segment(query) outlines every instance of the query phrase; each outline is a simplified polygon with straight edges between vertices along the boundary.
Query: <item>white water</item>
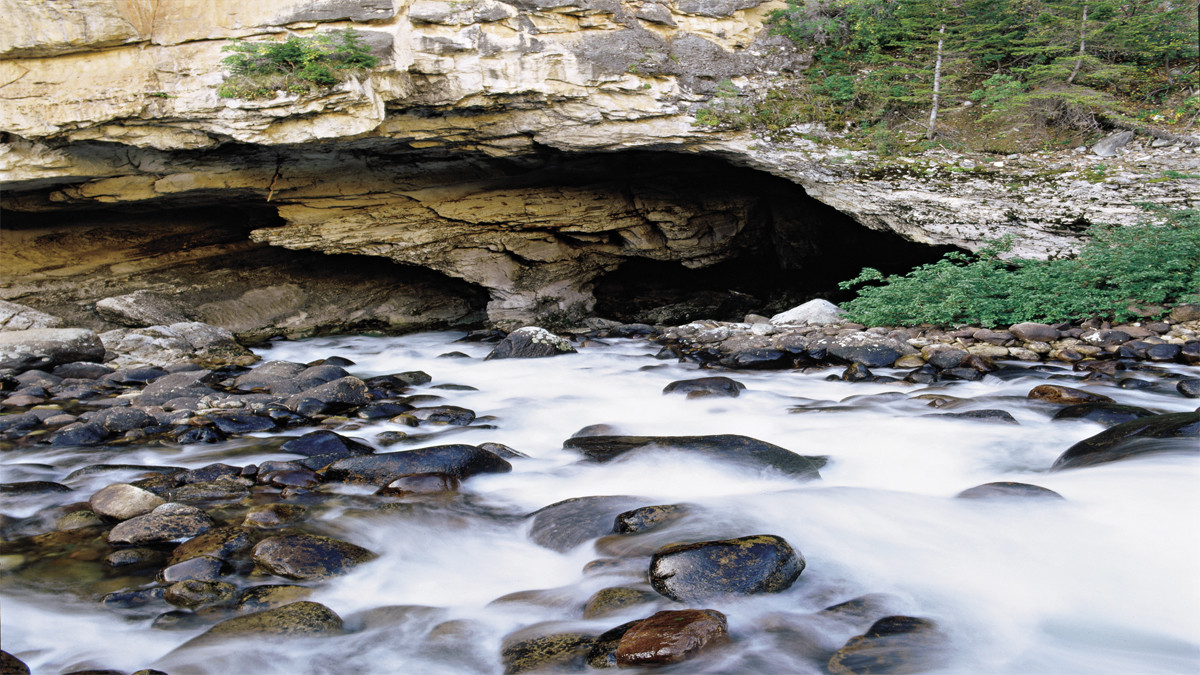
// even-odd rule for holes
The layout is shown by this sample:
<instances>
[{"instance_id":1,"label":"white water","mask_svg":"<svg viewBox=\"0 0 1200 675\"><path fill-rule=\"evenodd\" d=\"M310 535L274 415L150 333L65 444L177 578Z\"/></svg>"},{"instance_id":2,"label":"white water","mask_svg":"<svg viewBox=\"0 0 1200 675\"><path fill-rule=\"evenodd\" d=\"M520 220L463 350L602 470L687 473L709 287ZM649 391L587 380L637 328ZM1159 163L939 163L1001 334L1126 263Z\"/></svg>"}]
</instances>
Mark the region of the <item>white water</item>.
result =
<instances>
[{"instance_id":1,"label":"white water","mask_svg":"<svg viewBox=\"0 0 1200 675\"><path fill-rule=\"evenodd\" d=\"M769 649L758 626L771 613L802 614L867 593L891 593L905 603L907 613L935 619L952 638L956 653L942 673L1200 673L1200 462L1195 455L1162 455L1057 473L1045 471L1068 446L1103 429L1092 423L1050 423L1049 411L1023 399L1037 377L932 386L825 382L826 372L719 373L652 359L653 344L623 340L553 359L481 361L491 345L450 343L456 334L428 334L403 338L341 338L277 344L263 358L304 362L336 354L356 361L348 370L361 377L422 369L435 379L418 390L493 418L494 429L406 428L386 422L342 432L370 442L380 431L442 432L418 444L392 446L391 451L449 443L501 442L531 457L513 461L513 473L471 477L462 488L473 503L515 515L572 497L619 494L645 498L645 504L688 502L702 511L673 535L694 540L766 533L782 536L804 555L808 565L797 585L783 594L709 602L727 615L735 646L682 672L809 672L813 666ZM592 622L578 622L582 603L599 588L637 583L636 575L583 575L582 566L600 556L589 542L563 555L529 542L526 522L484 517L479 509L459 505L417 514L357 509L324 512L326 531L382 554L380 558L320 587L313 597L353 623L355 612L388 605L424 605L439 608L402 623L333 638L275 643L259 639L238 650L226 645L168 658L169 672L499 673L500 639L519 628L552 620L598 632L653 612L642 607ZM124 620L92 603L6 590L0 615L4 646L41 673L81 664L135 670L149 665L201 631L151 631L148 619ZM582 464L561 443L581 427L600 422L634 435L744 434L800 453L829 456L820 481L805 482L667 451L605 464ZM916 400L854 401L831 411L788 412L792 406L897 390L906 394L941 392L975 401L961 409L1003 408L1019 419L1020 426L919 416L935 410ZM66 469L100 461L199 466L222 459L221 451L207 446L179 452L144 450L113 457L18 458L56 464L56 469L5 480L62 480ZM689 399L660 393L674 379L727 374L749 387L738 399ZM955 493L992 480L1028 482L1055 490L1067 500L955 500ZM1170 412L1192 410L1196 402L1167 392L1129 391L1099 384L1084 386L1122 402ZM558 602L488 604L505 593L557 588ZM466 631L450 642L430 639L429 630L444 620L466 620ZM85 495L115 479L108 474L72 483ZM224 461L242 465L289 455L240 454ZM475 386L479 392L431 389L449 383ZM448 350L469 353L472 359L435 358Z\"/></svg>"}]
</instances>

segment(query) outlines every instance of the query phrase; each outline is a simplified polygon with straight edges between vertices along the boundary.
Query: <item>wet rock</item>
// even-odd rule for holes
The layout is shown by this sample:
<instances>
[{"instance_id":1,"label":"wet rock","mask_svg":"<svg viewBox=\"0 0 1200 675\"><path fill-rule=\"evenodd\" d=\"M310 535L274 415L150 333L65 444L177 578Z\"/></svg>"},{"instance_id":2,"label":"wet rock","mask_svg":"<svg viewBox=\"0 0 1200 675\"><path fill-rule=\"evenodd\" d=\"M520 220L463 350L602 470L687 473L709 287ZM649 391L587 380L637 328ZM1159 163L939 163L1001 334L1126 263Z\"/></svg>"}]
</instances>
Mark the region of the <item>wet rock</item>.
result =
<instances>
[{"instance_id":1,"label":"wet rock","mask_svg":"<svg viewBox=\"0 0 1200 675\"><path fill-rule=\"evenodd\" d=\"M476 415L473 411L461 407L445 405L432 407L415 408L406 413L416 419L425 422L458 426L467 426L475 419Z\"/></svg>"},{"instance_id":2,"label":"wet rock","mask_svg":"<svg viewBox=\"0 0 1200 675\"><path fill-rule=\"evenodd\" d=\"M66 426L51 434L49 438L49 444L56 446L92 446L100 444L110 436L109 432L100 425L91 423L74 423Z\"/></svg>"},{"instance_id":3,"label":"wet rock","mask_svg":"<svg viewBox=\"0 0 1200 675\"><path fill-rule=\"evenodd\" d=\"M237 608L242 611L259 611L281 607L294 602L308 598L314 592L313 588L295 585L280 584L276 585L265 585L255 586L244 591L237 602Z\"/></svg>"},{"instance_id":4,"label":"wet rock","mask_svg":"<svg viewBox=\"0 0 1200 675\"><path fill-rule=\"evenodd\" d=\"M30 670L25 663L13 655L5 651L0 651L0 675L30 675Z\"/></svg>"},{"instance_id":5,"label":"wet rock","mask_svg":"<svg viewBox=\"0 0 1200 675\"><path fill-rule=\"evenodd\" d=\"M169 491L169 498L173 501L186 503L219 501L226 500L239 500L245 497L249 492L252 482L246 479L238 478L230 478L220 480L189 484L178 487Z\"/></svg>"},{"instance_id":6,"label":"wet rock","mask_svg":"<svg viewBox=\"0 0 1200 675\"><path fill-rule=\"evenodd\" d=\"M538 545L560 552L566 552L585 542L612 532L615 517L643 502L638 498L627 496L592 496L570 499L555 503L534 512L529 536Z\"/></svg>"},{"instance_id":7,"label":"wet rock","mask_svg":"<svg viewBox=\"0 0 1200 675\"><path fill-rule=\"evenodd\" d=\"M1200 412L1186 412L1150 416L1119 424L1077 443L1057 458L1052 468L1056 470L1096 465L1140 455L1161 452L1200 452L1200 443L1195 442L1200 435Z\"/></svg>"},{"instance_id":8,"label":"wet rock","mask_svg":"<svg viewBox=\"0 0 1200 675\"><path fill-rule=\"evenodd\" d=\"M1109 397L1074 388L1047 384L1034 387L1028 394L1028 398L1045 401L1056 404L1065 405L1099 402L1114 403L1113 399Z\"/></svg>"},{"instance_id":9,"label":"wet rock","mask_svg":"<svg viewBox=\"0 0 1200 675\"><path fill-rule=\"evenodd\" d=\"M827 462L825 457L799 455L780 447L745 436L735 435L714 435L710 436L606 436L574 437L564 442L564 448L578 451L591 461L606 462L636 451L657 449L683 451L756 468L772 468L789 475L807 479L819 478L819 469Z\"/></svg>"},{"instance_id":10,"label":"wet rock","mask_svg":"<svg viewBox=\"0 0 1200 675\"><path fill-rule=\"evenodd\" d=\"M902 356L918 353L916 349L900 340L862 332L843 336L827 336L817 339L810 345L810 349L825 349L829 355L848 363L858 363L869 368L890 367Z\"/></svg>"},{"instance_id":11,"label":"wet rock","mask_svg":"<svg viewBox=\"0 0 1200 675\"><path fill-rule=\"evenodd\" d=\"M1182 346L1175 344L1156 344L1146 348L1146 358L1152 361L1166 362L1175 360L1182 353Z\"/></svg>"},{"instance_id":12,"label":"wet rock","mask_svg":"<svg viewBox=\"0 0 1200 675\"><path fill-rule=\"evenodd\" d=\"M300 404L306 400L314 400L324 404L324 412L338 412L366 404L370 402L366 384L357 377L344 377L304 391L287 399L284 405L300 414L309 414L299 408Z\"/></svg>"},{"instance_id":13,"label":"wet rock","mask_svg":"<svg viewBox=\"0 0 1200 675\"><path fill-rule=\"evenodd\" d=\"M136 545L167 542L190 538L205 532L213 526L213 521L204 511L191 506L175 503L166 503L157 507L149 513L135 517L120 523L111 530L107 539L113 545Z\"/></svg>"},{"instance_id":14,"label":"wet rock","mask_svg":"<svg viewBox=\"0 0 1200 675\"><path fill-rule=\"evenodd\" d=\"M750 348L748 349L737 349L719 359L719 364L727 368L742 370L767 370L788 368L792 367L794 359L792 354L784 350L765 348Z\"/></svg>"},{"instance_id":15,"label":"wet rock","mask_svg":"<svg viewBox=\"0 0 1200 675\"><path fill-rule=\"evenodd\" d=\"M1075 420L1081 420L1095 422L1110 427L1126 422L1154 415L1154 412L1138 407L1113 403L1095 402L1072 405L1061 409L1052 417L1052 421Z\"/></svg>"},{"instance_id":16,"label":"wet rock","mask_svg":"<svg viewBox=\"0 0 1200 675\"><path fill-rule=\"evenodd\" d=\"M98 515L90 510L82 510L80 511L73 511L64 515L55 521L54 529L61 531L84 528L103 527L106 525Z\"/></svg>"},{"instance_id":17,"label":"wet rock","mask_svg":"<svg viewBox=\"0 0 1200 675\"><path fill-rule=\"evenodd\" d=\"M26 413L4 415L0 417L0 432L12 430L15 431L22 431L31 429L40 425L42 421L36 414L26 412Z\"/></svg>"},{"instance_id":18,"label":"wet rock","mask_svg":"<svg viewBox=\"0 0 1200 675\"><path fill-rule=\"evenodd\" d=\"M1064 499L1057 492L1039 486L1017 482L994 482L977 486L963 491L956 495L956 498L969 499L1008 498L1016 497L1023 498L1039 498Z\"/></svg>"},{"instance_id":19,"label":"wet rock","mask_svg":"<svg viewBox=\"0 0 1200 675\"><path fill-rule=\"evenodd\" d=\"M176 564L196 557L209 557L227 561L231 560L250 548L254 543L254 537L251 532L239 527L218 527L210 530L186 541L175 548L169 560L169 564Z\"/></svg>"},{"instance_id":20,"label":"wet rock","mask_svg":"<svg viewBox=\"0 0 1200 675\"><path fill-rule=\"evenodd\" d=\"M518 637L525 632L523 630L518 636L506 638L501 650L501 660L505 668L504 675L512 675L547 668L568 668L573 665L577 668L581 665L592 648L595 640L595 635L575 632L557 633L529 638Z\"/></svg>"},{"instance_id":21,"label":"wet rock","mask_svg":"<svg viewBox=\"0 0 1200 675\"><path fill-rule=\"evenodd\" d=\"M527 458L527 455L508 446L497 443L488 442L480 444L476 447L481 450L487 451L504 459Z\"/></svg>"},{"instance_id":22,"label":"wet rock","mask_svg":"<svg viewBox=\"0 0 1200 675\"><path fill-rule=\"evenodd\" d=\"M101 601L104 606L112 608L134 608L160 602L164 599L164 588L160 587L149 588L126 591L118 591L110 593L104 596Z\"/></svg>"},{"instance_id":23,"label":"wet rock","mask_svg":"<svg viewBox=\"0 0 1200 675\"><path fill-rule=\"evenodd\" d=\"M172 610L161 614L152 621L151 628L158 630L192 630L203 626L208 623L202 615L191 611L177 610Z\"/></svg>"},{"instance_id":24,"label":"wet rock","mask_svg":"<svg viewBox=\"0 0 1200 675\"><path fill-rule=\"evenodd\" d=\"M987 422L1006 424L1020 424L1008 411L993 409L984 409L961 412L933 413L924 415L921 417L943 417L963 419L969 419Z\"/></svg>"},{"instance_id":25,"label":"wet rock","mask_svg":"<svg viewBox=\"0 0 1200 675\"><path fill-rule=\"evenodd\" d=\"M217 638L257 635L294 636L336 635L342 632L343 622L340 616L324 605L309 601L300 601L275 608L227 619L215 625L202 635L185 644L184 647L213 643Z\"/></svg>"},{"instance_id":26,"label":"wet rock","mask_svg":"<svg viewBox=\"0 0 1200 675\"><path fill-rule=\"evenodd\" d=\"M88 419L89 423L99 424L111 433L123 433L135 429L140 429L157 423L155 418L142 409L134 407L117 407L97 412Z\"/></svg>"},{"instance_id":27,"label":"wet rock","mask_svg":"<svg viewBox=\"0 0 1200 675\"><path fill-rule=\"evenodd\" d=\"M413 406L405 403L391 402L377 402L363 407L356 411L355 415L360 418L369 420L386 418L390 418L413 410ZM448 387L453 385L444 385Z\"/></svg>"},{"instance_id":28,"label":"wet rock","mask_svg":"<svg viewBox=\"0 0 1200 675\"><path fill-rule=\"evenodd\" d=\"M338 458L359 455L371 454L375 451L371 446L328 430L317 430L289 440L280 446L280 451L307 456L321 456L338 455Z\"/></svg>"},{"instance_id":29,"label":"wet rock","mask_svg":"<svg viewBox=\"0 0 1200 675\"><path fill-rule=\"evenodd\" d=\"M1200 378L1184 378L1179 381L1176 386L1176 390L1183 396L1189 398L1200 398Z\"/></svg>"},{"instance_id":30,"label":"wet rock","mask_svg":"<svg viewBox=\"0 0 1200 675\"><path fill-rule=\"evenodd\" d=\"M33 369L49 370L58 365L80 361L99 362L104 359L104 347L96 333L90 330L74 328L32 328L24 330L0 331L0 369L11 369L19 373Z\"/></svg>"},{"instance_id":31,"label":"wet rock","mask_svg":"<svg viewBox=\"0 0 1200 675\"><path fill-rule=\"evenodd\" d=\"M933 622L925 619L903 616L891 616L878 620L864 635L853 638L834 654L827 665L828 671L834 675L871 675L879 673L918 673L933 669L944 660L947 647L945 638Z\"/></svg>"},{"instance_id":32,"label":"wet rock","mask_svg":"<svg viewBox=\"0 0 1200 675\"><path fill-rule=\"evenodd\" d=\"M161 405L176 398L199 398L217 393L204 383L204 379L212 372L207 370L199 370L167 374L156 378L142 392L135 400L135 405L144 406Z\"/></svg>"},{"instance_id":33,"label":"wet rock","mask_svg":"<svg viewBox=\"0 0 1200 675\"><path fill-rule=\"evenodd\" d=\"M398 477L379 490L376 494L394 496L434 495L457 492L460 484L456 477L442 473L423 473L402 476Z\"/></svg>"},{"instance_id":34,"label":"wet rock","mask_svg":"<svg viewBox=\"0 0 1200 675\"><path fill-rule=\"evenodd\" d=\"M601 590L592 595L585 604L583 615L585 619L592 619L604 617L634 606L659 602L663 598L656 593L638 588L624 587L609 587Z\"/></svg>"},{"instance_id":35,"label":"wet rock","mask_svg":"<svg viewBox=\"0 0 1200 675\"><path fill-rule=\"evenodd\" d=\"M197 444L209 444L222 442L227 438L224 434L212 427L190 427L177 432L173 437L174 441L182 445Z\"/></svg>"},{"instance_id":36,"label":"wet rock","mask_svg":"<svg viewBox=\"0 0 1200 675\"><path fill-rule=\"evenodd\" d=\"M626 631L619 640L616 652L616 659L619 666L639 666L678 663L694 656L709 645L720 643L728 639L727 621L725 615L715 610L699 609L661 611L648 618L637 622Z\"/></svg>"},{"instance_id":37,"label":"wet rock","mask_svg":"<svg viewBox=\"0 0 1200 675\"><path fill-rule=\"evenodd\" d=\"M303 520L308 511L304 506L296 504L267 504L253 507L247 512L242 526L261 529L269 529L281 527Z\"/></svg>"},{"instance_id":38,"label":"wet rock","mask_svg":"<svg viewBox=\"0 0 1200 675\"><path fill-rule=\"evenodd\" d=\"M368 550L347 542L327 537L307 534L294 534L266 538L254 547L252 554L253 561L274 575L295 579L321 579L347 572L351 568L374 558L375 554Z\"/></svg>"},{"instance_id":39,"label":"wet rock","mask_svg":"<svg viewBox=\"0 0 1200 675\"><path fill-rule=\"evenodd\" d=\"M118 356L111 364L122 366L167 366L188 361L208 367L216 367L228 364L247 365L257 361L258 357L239 345L228 330L200 322L180 322L168 325L158 325L141 328L124 328L105 332L99 336L107 349Z\"/></svg>"},{"instance_id":40,"label":"wet rock","mask_svg":"<svg viewBox=\"0 0 1200 675\"><path fill-rule=\"evenodd\" d=\"M746 389L745 385L727 377L706 377L672 382L663 389L663 394L677 393L686 394L688 398L714 396L725 397L738 397L742 391Z\"/></svg>"},{"instance_id":41,"label":"wet rock","mask_svg":"<svg viewBox=\"0 0 1200 675\"><path fill-rule=\"evenodd\" d=\"M175 606L190 609L196 609L208 607L216 607L232 605L237 599L238 592L235 586L226 582L189 579L173 583L165 589L163 597L169 603Z\"/></svg>"},{"instance_id":42,"label":"wet rock","mask_svg":"<svg viewBox=\"0 0 1200 675\"><path fill-rule=\"evenodd\" d=\"M114 520L123 521L149 513L166 502L161 497L149 491L124 483L116 483L101 489L90 498L88 503L91 510L100 516Z\"/></svg>"},{"instance_id":43,"label":"wet rock","mask_svg":"<svg viewBox=\"0 0 1200 675\"><path fill-rule=\"evenodd\" d=\"M325 481L367 483L383 486L390 482L395 476L422 473L443 473L452 475L461 480L480 473L501 473L511 471L512 465L494 454L469 445L447 445L400 452L355 456L336 461L322 471Z\"/></svg>"},{"instance_id":44,"label":"wet rock","mask_svg":"<svg viewBox=\"0 0 1200 675\"><path fill-rule=\"evenodd\" d=\"M182 484L187 484L216 481L221 479L239 477L242 468L222 463L214 463L199 468L182 472L177 477L177 483Z\"/></svg>"},{"instance_id":45,"label":"wet rock","mask_svg":"<svg viewBox=\"0 0 1200 675\"><path fill-rule=\"evenodd\" d=\"M222 574L223 560L209 556L198 556L169 566L161 570L158 576L159 581L170 584L185 580L216 581Z\"/></svg>"},{"instance_id":46,"label":"wet rock","mask_svg":"<svg viewBox=\"0 0 1200 675\"><path fill-rule=\"evenodd\" d=\"M220 412L204 416L219 430L228 436L271 431L276 429L276 424L271 418L244 412Z\"/></svg>"},{"instance_id":47,"label":"wet rock","mask_svg":"<svg viewBox=\"0 0 1200 675\"><path fill-rule=\"evenodd\" d=\"M853 363L845 369L840 376L841 380L849 382L857 382L874 380L875 376L866 366L860 363Z\"/></svg>"},{"instance_id":48,"label":"wet rock","mask_svg":"<svg viewBox=\"0 0 1200 675\"><path fill-rule=\"evenodd\" d=\"M274 471L258 476L258 483L278 488L313 488L322 482L319 475L313 471L305 469L296 469L294 470Z\"/></svg>"},{"instance_id":49,"label":"wet rock","mask_svg":"<svg viewBox=\"0 0 1200 675\"><path fill-rule=\"evenodd\" d=\"M70 378L92 380L100 379L109 374L115 372L114 369L100 363L86 362L73 362L57 366L52 370L52 374L58 377L66 379Z\"/></svg>"},{"instance_id":50,"label":"wet rock","mask_svg":"<svg viewBox=\"0 0 1200 675\"><path fill-rule=\"evenodd\" d=\"M577 352L568 341L544 329L537 327L525 327L514 331L498 343L484 360L514 358L539 358Z\"/></svg>"},{"instance_id":51,"label":"wet rock","mask_svg":"<svg viewBox=\"0 0 1200 675\"><path fill-rule=\"evenodd\" d=\"M649 531L678 520L689 514L689 508L683 505L672 504L670 505L659 505L642 507L621 513L616 516L612 532L620 534L634 534Z\"/></svg>"},{"instance_id":52,"label":"wet rock","mask_svg":"<svg viewBox=\"0 0 1200 675\"><path fill-rule=\"evenodd\" d=\"M670 546L655 553L651 560L649 576L653 589L666 597L682 602L690 602L727 594L743 595L780 592L790 587L800 575L805 566L804 559L782 538L772 535L755 535L741 538Z\"/></svg>"}]
</instances>

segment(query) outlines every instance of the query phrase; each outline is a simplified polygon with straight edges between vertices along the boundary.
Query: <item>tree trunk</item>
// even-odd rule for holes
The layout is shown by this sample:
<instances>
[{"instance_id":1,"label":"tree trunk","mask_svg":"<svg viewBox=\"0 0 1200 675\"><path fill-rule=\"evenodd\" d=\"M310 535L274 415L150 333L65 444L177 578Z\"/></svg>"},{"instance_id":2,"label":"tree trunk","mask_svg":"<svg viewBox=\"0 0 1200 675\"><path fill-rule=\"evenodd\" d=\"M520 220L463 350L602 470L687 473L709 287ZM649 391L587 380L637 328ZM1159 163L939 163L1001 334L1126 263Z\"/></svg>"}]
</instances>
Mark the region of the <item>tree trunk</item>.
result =
<instances>
[{"instance_id":1,"label":"tree trunk","mask_svg":"<svg viewBox=\"0 0 1200 675\"><path fill-rule=\"evenodd\" d=\"M936 134L936 129L939 100L941 73L943 58L943 49L944 43L945 25L941 24L939 32L940 36L937 46L933 85L932 103L932 107L926 136L927 140L932 140Z\"/></svg>"},{"instance_id":2,"label":"tree trunk","mask_svg":"<svg viewBox=\"0 0 1200 675\"><path fill-rule=\"evenodd\" d=\"M1067 84L1072 84L1081 67L1085 52L1086 25L1088 12L1088 6L1085 2L1084 6L1080 30L1080 45L1079 54L1073 69L1067 80Z\"/></svg>"}]
</instances>

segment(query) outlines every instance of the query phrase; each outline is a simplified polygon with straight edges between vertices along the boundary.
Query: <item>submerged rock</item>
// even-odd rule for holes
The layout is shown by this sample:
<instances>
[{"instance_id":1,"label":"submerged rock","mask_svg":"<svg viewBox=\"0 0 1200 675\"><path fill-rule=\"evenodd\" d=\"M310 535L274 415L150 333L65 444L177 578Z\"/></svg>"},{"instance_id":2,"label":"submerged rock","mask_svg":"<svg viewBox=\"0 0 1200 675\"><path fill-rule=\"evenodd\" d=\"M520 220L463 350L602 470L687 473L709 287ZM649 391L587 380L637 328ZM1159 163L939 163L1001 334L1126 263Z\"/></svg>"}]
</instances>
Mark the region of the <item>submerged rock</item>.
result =
<instances>
[{"instance_id":1,"label":"submerged rock","mask_svg":"<svg viewBox=\"0 0 1200 675\"><path fill-rule=\"evenodd\" d=\"M600 436L574 437L564 442L564 448L578 451L591 461L606 462L636 450L651 449L675 450L698 454L722 461L727 461L757 468L772 468L793 476L809 479L820 478L819 470L826 462L826 458L818 456L802 456L780 447L745 436L735 435L714 435L710 436Z\"/></svg>"},{"instance_id":2,"label":"submerged rock","mask_svg":"<svg viewBox=\"0 0 1200 675\"><path fill-rule=\"evenodd\" d=\"M530 326L515 330L497 344L485 358L487 360L513 358L539 358L577 352L572 345L566 340L542 328Z\"/></svg>"},{"instance_id":3,"label":"submerged rock","mask_svg":"<svg viewBox=\"0 0 1200 675\"><path fill-rule=\"evenodd\" d=\"M601 590L592 595L586 602L583 615L585 619L591 619L603 617L633 606L658 602L662 600L662 596L656 593L638 588L624 587L609 587Z\"/></svg>"},{"instance_id":4,"label":"submerged rock","mask_svg":"<svg viewBox=\"0 0 1200 675\"><path fill-rule=\"evenodd\" d=\"M570 499L552 504L534 512L529 536L536 544L560 552L565 552L589 540L611 533L616 516L643 502L637 498L628 496L592 496Z\"/></svg>"},{"instance_id":5,"label":"submerged rock","mask_svg":"<svg viewBox=\"0 0 1200 675\"><path fill-rule=\"evenodd\" d=\"M580 666L594 645L595 636L587 633L571 632L564 632L523 639L519 637L514 639L507 638L501 650L501 659L505 668L504 675L512 675L551 667L568 668L573 662Z\"/></svg>"},{"instance_id":6,"label":"submerged rock","mask_svg":"<svg viewBox=\"0 0 1200 675\"><path fill-rule=\"evenodd\" d=\"M873 675L881 673L920 673L937 667L945 658L948 645L944 636L934 622L925 619L905 616L892 616L877 620L865 634L853 638L834 654L827 664L828 671L834 675Z\"/></svg>"},{"instance_id":7,"label":"submerged rock","mask_svg":"<svg viewBox=\"0 0 1200 675\"><path fill-rule=\"evenodd\" d=\"M1053 470L1090 466L1150 453L1165 452L1200 452L1200 412L1186 412L1150 416L1119 424L1077 443L1057 458L1052 467Z\"/></svg>"},{"instance_id":8,"label":"submerged rock","mask_svg":"<svg viewBox=\"0 0 1200 675\"><path fill-rule=\"evenodd\" d=\"M103 488L94 494L89 500L89 506L97 515L114 520L122 521L149 513L166 502L161 497L149 491L124 483L116 483Z\"/></svg>"},{"instance_id":9,"label":"submerged rock","mask_svg":"<svg viewBox=\"0 0 1200 675\"><path fill-rule=\"evenodd\" d=\"M1110 427L1126 422L1157 414L1140 407L1103 402L1092 402L1072 405L1059 410L1052 418L1053 421L1073 420L1082 420L1094 422Z\"/></svg>"},{"instance_id":10,"label":"submerged rock","mask_svg":"<svg viewBox=\"0 0 1200 675\"><path fill-rule=\"evenodd\" d=\"M685 394L690 398L709 396L737 397L747 388L742 383L727 377L706 377L687 380L682 380L669 383L663 390L663 394L678 393Z\"/></svg>"},{"instance_id":11,"label":"submerged rock","mask_svg":"<svg viewBox=\"0 0 1200 675\"><path fill-rule=\"evenodd\" d=\"M283 606L225 620L215 625L202 635L185 644L184 647L211 643L216 638L255 635L288 636L308 636L341 634L344 622L337 614L324 605L309 601L299 601Z\"/></svg>"},{"instance_id":12,"label":"submerged rock","mask_svg":"<svg viewBox=\"0 0 1200 675\"><path fill-rule=\"evenodd\" d=\"M805 567L805 560L782 538L772 535L754 535L740 538L670 546L655 553L651 560L649 574L652 587L663 596L682 602L690 602L728 594L744 595L782 592L794 583Z\"/></svg>"},{"instance_id":13,"label":"submerged rock","mask_svg":"<svg viewBox=\"0 0 1200 675\"><path fill-rule=\"evenodd\" d=\"M1064 499L1061 495L1052 490L1038 486L1019 482L994 482L977 486L963 491L956 495L956 498L968 499L1005 498L1009 497L1022 498L1039 498Z\"/></svg>"}]
</instances>

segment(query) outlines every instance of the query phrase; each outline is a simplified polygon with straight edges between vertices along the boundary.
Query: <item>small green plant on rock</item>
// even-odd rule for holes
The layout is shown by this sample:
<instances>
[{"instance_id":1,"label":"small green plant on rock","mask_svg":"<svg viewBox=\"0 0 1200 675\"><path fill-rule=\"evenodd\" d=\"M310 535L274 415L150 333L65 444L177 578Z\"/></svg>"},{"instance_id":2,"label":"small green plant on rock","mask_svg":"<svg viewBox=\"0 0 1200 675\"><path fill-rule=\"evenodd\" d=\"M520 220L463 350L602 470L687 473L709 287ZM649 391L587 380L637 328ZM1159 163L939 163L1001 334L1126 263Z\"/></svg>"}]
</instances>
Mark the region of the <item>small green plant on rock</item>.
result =
<instances>
[{"instance_id":1,"label":"small green plant on rock","mask_svg":"<svg viewBox=\"0 0 1200 675\"><path fill-rule=\"evenodd\" d=\"M299 93L314 92L334 85L351 75L362 73L378 64L378 58L372 55L357 33L349 28L338 32L324 33L303 37L293 35L282 41L262 42L235 41L222 49L231 54L222 60L228 71L228 76L218 89L218 95L225 98L259 99L271 97L278 92Z\"/></svg>"}]
</instances>

